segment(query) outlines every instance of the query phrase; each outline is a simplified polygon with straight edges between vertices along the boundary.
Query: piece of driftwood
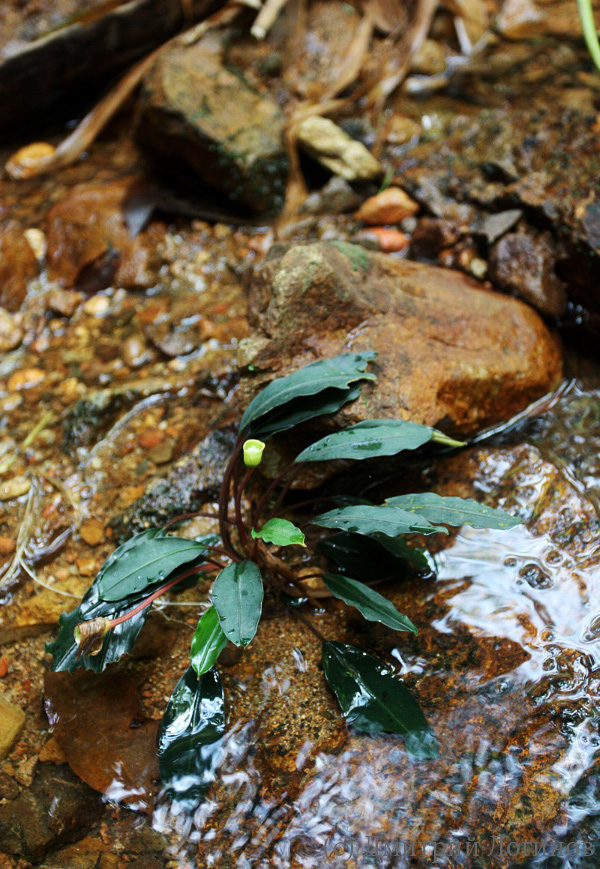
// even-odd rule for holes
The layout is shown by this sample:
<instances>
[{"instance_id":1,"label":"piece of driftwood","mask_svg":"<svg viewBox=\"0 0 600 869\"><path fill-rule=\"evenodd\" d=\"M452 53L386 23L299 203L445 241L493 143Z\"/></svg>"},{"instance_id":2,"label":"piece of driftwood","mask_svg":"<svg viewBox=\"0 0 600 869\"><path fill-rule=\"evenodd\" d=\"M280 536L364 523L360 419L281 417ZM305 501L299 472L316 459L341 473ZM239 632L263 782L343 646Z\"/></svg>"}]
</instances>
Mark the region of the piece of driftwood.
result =
<instances>
[{"instance_id":1,"label":"piece of driftwood","mask_svg":"<svg viewBox=\"0 0 600 869\"><path fill-rule=\"evenodd\" d=\"M58 103L93 102L118 74L194 21L201 19L220 5L218 0L137 0L115 4L100 4L98 17L91 14L77 18L32 41L18 40L8 47L0 45L0 138L7 139L19 126L44 127Z\"/></svg>"}]
</instances>

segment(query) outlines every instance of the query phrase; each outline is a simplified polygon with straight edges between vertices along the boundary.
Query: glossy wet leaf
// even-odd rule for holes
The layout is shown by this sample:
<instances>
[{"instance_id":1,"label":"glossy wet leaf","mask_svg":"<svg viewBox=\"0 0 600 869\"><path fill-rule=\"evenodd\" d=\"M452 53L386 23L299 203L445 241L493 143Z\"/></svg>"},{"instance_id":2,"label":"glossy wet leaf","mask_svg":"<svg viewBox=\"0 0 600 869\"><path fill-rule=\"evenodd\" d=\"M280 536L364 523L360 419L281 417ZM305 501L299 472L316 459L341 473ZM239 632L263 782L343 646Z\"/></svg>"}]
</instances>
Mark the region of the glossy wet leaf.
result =
<instances>
[{"instance_id":1,"label":"glossy wet leaf","mask_svg":"<svg viewBox=\"0 0 600 869\"><path fill-rule=\"evenodd\" d=\"M439 752L437 741L417 701L392 668L365 652L355 647L337 642L324 642L322 652L322 662L326 680L335 694L348 722L358 729L369 733L392 732L403 736L408 753L416 759L437 757Z\"/></svg>"},{"instance_id":2,"label":"glossy wet leaf","mask_svg":"<svg viewBox=\"0 0 600 869\"><path fill-rule=\"evenodd\" d=\"M366 372L368 362L375 358L376 354L370 350L366 352L343 354L328 360L322 360L312 363L285 377L277 379L264 388L248 406L241 420L240 430L247 430L248 436L261 437L291 427L287 423L286 411L290 412L295 419L295 423L327 411L318 407L322 402L316 401L311 413L310 403L304 404L307 397L313 398L320 393L331 390L346 392L355 381L367 379L375 380L375 375ZM326 403L348 398L329 394ZM299 400L303 400L300 408L294 405ZM272 428L275 421L274 413L277 417L276 427Z\"/></svg>"},{"instance_id":3,"label":"glossy wet leaf","mask_svg":"<svg viewBox=\"0 0 600 869\"><path fill-rule=\"evenodd\" d=\"M404 450L414 450L431 440L434 430L430 427L407 421L389 420L368 420L343 430L330 434L303 450L296 458L296 462L325 461L342 458L360 460L369 458L395 455Z\"/></svg>"},{"instance_id":4,"label":"glossy wet leaf","mask_svg":"<svg viewBox=\"0 0 600 869\"><path fill-rule=\"evenodd\" d=\"M438 532L447 533L446 528L435 526L425 518L410 513L394 506L386 504L381 506L371 505L354 505L330 511L311 519L312 523L322 527L332 528L365 535L380 534L389 537L396 537L401 534L417 532L427 534Z\"/></svg>"},{"instance_id":5,"label":"glossy wet leaf","mask_svg":"<svg viewBox=\"0 0 600 869\"><path fill-rule=\"evenodd\" d=\"M46 651L53 656L51 669L55 671L67 670L73 673L79 666L100 673L109 664L117 661L132 648L152 607L147 607L136 615L109 631L103 641L102 649L98 655L78 657L78 645L74 637L74 630L78 623L102 617L113 619L134 608L145 597L145 592L130 596L120 601L110 602L99 599L97 582L95 582L88 591L77 608L69 614L63 612L59 621L59 632L55 641L46 645Z\"/></svg>"},{"instance_id":6,"label":"glossy wet leaf","mask_svg":"<svg viewBox=\"0 0 600 869\"><path fill-rule=\"evenodd\" d=\"M247 646L254 636L261 616L263 596L263 585L260 571L254 562L246 560L229 565L221 571L213 583L212 600L218 615L222 630L229 640L238 646Z\"/></svg>"},{"instance_id":7,"label":"glossy wet leaf","mask_svg":"<svg viewBox=\"0 0 600 869\"><path fill-rule=\"evenodd\" d=\"M253 538L258 538L279 546L298 545L305 546L305 538L303 532L292 523L287 520L279 518L273 518L268 521L257 531L252 529L251 533Z\"/></svg>"},{"instance_id":8,"label":"glossy wet leaf","mask_svg":"<svg viewBox=\"0 0 600 869\"><path fill-rule=\"evenodd\" d=\"M225 731L225 709L223 687L218 670L213 668L199 677L190 666L177 684L169 700L160 726L158 742L158 753L160 772L168 796L181 808L192 810L201 800L208 786L214 779L219 757L219 742Z\"/></svg>"},{"instance_id":9,"label":"glossy wet leaf","mask_svg":"<svg viewBox=\"0 0 600 869\"><path fill-rule=\"evenodd\" d=\"M418 630L406 615L401 614L389 600L368 586L349 577L327 573L322 578L324 583L334 596L342 600L347 604L357 609L368 621L377 621L393 629L400 631L409 631L416 634Z\"/></svg>"},{"instance_id":10,"label":"glossy wet leaf","mask_svg":"<svg viewBox=\"0 0 600 869\"><path fill-rule=\"evenodd\" d=\"M421 549L409 546L403 538L387 538L382 535L381 539L348 533L341 533L321 542L318 547L331 560L347 572L364 581L399 577L404 573L402 562L408 563L417 570L423 572L430 572L430 565ZM391 544L393 552L387 549L386 543Z\"/></svg>"},{"instance_id":11,"label":"glossy wet leaf","mask_svg":"<svg viewBox=\"0 0 600 869\"><path fill-rule=\"evenodd\" d=\"M295 399L278 411L273 412L262 418L250 430L265 440L273 435L290 429L306 421L320 416L334 414L345 405L355 400L360 394L360 385L353 385L347 389L329 388L316 395Z\"/></svg>"},{"instance_id":12,"label":"glossy wet leaf","mask_svg":"<svg viewBox=\"0 0 600 869\"><path fill-rule=\"evenodd\" d=\"M118 547L105 562L97 577L99 596L106 601L115 601L144 590L150 586L162 582L179 567L200 558L205 549L202 543L184 538L166 536L161 528L153 528L140 533Z\"/></svg>"},{"instance_id":13,"label":"glossy wet leaf","mask_svg":"<svg viewBox=\"0 0 600 869\"><path fill-rule=\"evenodd\" d=\"M222 650L226 647L228 640L222 630L217 612L214 606L211 606L203 615L199 621L191 642L191 663L193 668L198 676L202 675L214 666Z\"/></svg>"},{"instance_id":14,"label":"glossy wet leaf","mask_svg":"<svg viewBox=\"0 0 600 869\"><path fill-rule=\"evenodd\" d=\"M117 601L104 601L99 598L97 578L74 611L62 614L59 621L60 628L56 640L46 644L46 651L53 655L52 670L60 671L65 670L73 672L80 666L98 673L103 671L107 665L116 661L131 650L152 607L147 607L131 618L110 630L104 638L101 652L93 656L78 656L78 645L74 636L74 628L81 622L101 618L114 619L135 608L147 595L147 588ZM198 538L197 542L206 545L215 545L219 539L216 535L209 534ZM181 587L197 580L182 580Z\"/></svg>"},{"instance_id":15,"label":"glossy wet leaf","mask_svg":"<svg viewBox=\"0 0 600 869\"><path fill-rule=\"evenodd\" d=\"M442 523L454 526L469 525L474 528L508 529L523 523L522 521L499 509L492 508L481 504L474 500L455 497L443 497L433 493L410 494L387 499L386 503L425 518L434 523Z\"/></svg>"}]
</instances>

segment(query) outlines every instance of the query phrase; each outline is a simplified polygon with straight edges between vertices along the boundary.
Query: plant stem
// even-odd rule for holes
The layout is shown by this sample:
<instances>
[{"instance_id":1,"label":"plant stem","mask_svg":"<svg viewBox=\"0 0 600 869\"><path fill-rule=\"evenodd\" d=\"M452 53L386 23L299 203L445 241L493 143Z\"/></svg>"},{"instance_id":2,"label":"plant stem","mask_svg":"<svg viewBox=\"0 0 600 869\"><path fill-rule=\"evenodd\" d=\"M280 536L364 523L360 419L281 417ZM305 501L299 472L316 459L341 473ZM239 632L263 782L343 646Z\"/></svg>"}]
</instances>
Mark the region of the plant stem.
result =
<instances>
[{"instance_id":1,"label":"plant stem","mask_svg":"<svg viewBox=\"0 0 600 869\"><path fill-rule=\"evenodd\" d=\"M139 603L136 607L117 618L109 621L109 628L111 629L129 620L151 604L159 597L166 593L169 589L182 580L196 573L206 572L214 569L213 564L209 565L203 565L193 568L186 572L175 577Z\"/></svg>"},{"instance_id":2,"label":"plant stem","mask_svg":"<svg viewBox=\"0 0 600 869\"><path fill-rule=\"evenodd\" d=\"M253 514L253 524L256 525L262 514L268 502L270 496L276 487L286 475L295 465L295 461L293 461L282 470L271 482L263 494Z\"/></svg>"},{"instance_id":3,"label":"plant stem","mask_svg":"<svg viewBox=\"0 0 600 869\"><path fill-rule=\"evenodd\" d=\"M275 515L289 490L296 476L300 469L297 465L296 468L292 470L289 479L282 488L274 504L266 518L266 522Z\"/></svg>"},{"instance_id":4,"label":"plant stem","mask_svg":"<svg viewBox=\"0 0 600 869\"><path fill-rule=\"evenodd\" d=\"M239 455L243 448L244 438L242 432L238 437L229 461L226 467L220 491L218 508L219 530L225 549L232 558L237 559L240 557L232 545L231 540L230 531L227 526L228 518L228 509L229 493L232 475Z\"/></svg>"},{"instance_id":5,"label":"plant stem","mask_svg":"<svg viewBox=\"0 0 600 869\"><path fill-rule=\"evenodd\" d=\"M327 642L326 638L323 635L314 625L314 624L299 611L292 608L291 613L298 619L323 643Z\"/></svg>"},{"instance_id":6,"label":"plant stem","mask_svg":"<svg viewBox=\"0 0 600 869\"><path fill-rule=\"evenodd\" d=\"M202 510L192 512L179 515L171 519L163 526L163 530L165 530L174 524L186 520L200 517L215 518L219 519L219 514L215 512L206 512ZM230 520L225 520L230 524L235 524Z\"/></svg>"},{"instance_id":7,"label":"plant stem","mask_svg":"<svg viewBox=\"0 0 600 869\"><path fill-rule=\"evenodd\" d=\"M255 468L249 467L237 488L235 496L235 510L236 524L241 544L244 550L247 550L248 542L247 530L244 524L241 509L241 500L243 492Z\"/></svg>"}]
</instances>

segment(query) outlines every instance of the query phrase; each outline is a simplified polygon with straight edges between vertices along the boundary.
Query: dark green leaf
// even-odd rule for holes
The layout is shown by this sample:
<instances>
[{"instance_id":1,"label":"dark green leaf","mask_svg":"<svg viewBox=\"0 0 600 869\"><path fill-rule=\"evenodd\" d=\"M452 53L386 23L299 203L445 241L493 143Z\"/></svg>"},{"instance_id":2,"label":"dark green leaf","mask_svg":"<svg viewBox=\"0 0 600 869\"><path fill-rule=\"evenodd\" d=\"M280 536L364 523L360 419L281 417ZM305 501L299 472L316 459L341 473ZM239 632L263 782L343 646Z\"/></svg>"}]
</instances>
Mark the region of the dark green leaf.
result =
<instances>
[{"instance_id":1,"label":"dark green leaf","mask_svg":"<svg viewBox=\"0 0 600 869\"><path fill-rule=\"evenodd\" d=\"M321 416L334 414L343 406L355 400L360 394L360 385L355 385L345 390L334 388L328 389L317 395L296 399L285 406L278 412L276 411L262 418L251 427L251 432L264 440L276 434L290 429L308 420Z\"/></svg>"},{"instance_id":2,"label":"dark green leaf","mask_svg":"<svg viewBox=\"0 0 600 869\"><path fill-rule=\"evenodd\" d=\"M368 621L377 621L393 629L400 631L409 631L416 634L418 629L408 618L400 613L391 602L368 586L351 578L329 573L323 576L324 583L334 596L342 600L349 605L355 607Z\"/></svg>"},{"instance_id":3,"label":"dark green leaf","mask_svg":"<svg viewBox=\"0 0 600 869\"><path fill-rule=\"evenodd\" d=\"M360 730L371 733L385 731L399 734L403 737L408 753L418 759L437 757L439 752L437 741L418 703L396 674L392 667L386 665L367 653L352 646L336 642L324 642L322 653L322 660L326 680L334 692L349 723Z\"/></svg>"},{"instance_id":4,"label":"dark green leaf","mask_svg":"<svg viewBox=\"0 0 600 869\"><path fill-rule=\"evenodd\" d=\"M166 707L159 733L158 752L160 773L168 796L182 809L193 810L201 800L210 782L214 781L220 750L219 742L225 731L225 710L223 688L218 670L213 668L198 678L193 668L189 667L177 684Z\"/></svg>"},{"instance_id":5,"label":"dark green leaf","mask_svg":"<svg viewBox=\"0 0 600 869\"><path fill-rule=\"evenodd\" d=\"M214 581L212 592L212 598L223 631L229 640L238 646L247 646L254 636L261 616L263 596L263 586L260 571L254 562L246 560L231 564L222 570Z\"/></svg>"},{"instance_id":6,"label":"dark green leaf","mask_svg":"<svg viewBox=\"0 0 600 869\"><path fill-rule=\"evenodd\" d=\"M401 534L417 532L427 534L438 532L448 533L445 528L432 525L427 519L419 517L388 504L380 506L370 505L356 505L330 511L320 515L311 520L313 524L324 527L344 530L349 532L367 535L380 534L390 537L396 537Z\"/></svg>"},{"instance_id":7,"label":"dark green leaf","mask_svg":"<svg viewBox=\"0 0 600 869\"><path fill-rule=\"evenodd\" d=\"M293 406L298 400L316 396L329 390L346 391L351 384L358 380L375 379L375 375L364 373L369 362L377 355L371 351L361 353L343 354L329 360L323 360L310 364L287 376L273 381L259 393L247 408L242 418L240 430L247 430L247 435L263 438L277 431L282 431L301 421L323 413L321 400L311 405ZM341 400L344 404L348 396L333 396L329 393L325 404L336 403ZM288 425L289 412L295 417L295 421ZM273 415L277 411L277 421L274 428L275 420Z\"/></svg>"},{"instance_id":8,"label":"dark green leaf","mask_svg":"<svg viewBox=\"0 0 600 869\"><path fill-rule=\"evenodd\" d=\"M409 546L403 538L369 537L355 534L341 533L321 542L318 546L324 554L343 569L364 581L398 577L403 574L401 561L410 563L416 570L429 573L431 568L422 550ZM392 549L388 550L386 544L390 544Z\"/></svg>"},{"instance_id":9,"label":"dark green leaf","mask_svg":"<svg viewBox=\"0 0 600 869\"><path fill-rule=\"evenodd\" d=\"M305 538L303 532L289 521L279 518L273 518L265 523L259 531L252 529L251 533L253 538L258 538L263 540L280 546L297 545L305 545Z\"/></svg>"},{"instance_id":10,"label":"dark green leaf","mask_svg":"<svg viewBox=\"0 0 600 869\"><path fill-rule=\"evenodd\" d=\"M407 421L387 420L368 420L343 430L330 434L303 450L297 458L295 462L324 461L343 458L359 460L376 457L395 455L404 450L414 450L431 440L434 430L430 427Z\"/></svg>"},{"instance_id":11,"label":"dark green leaf","mask_svg":"<svg viewBox=\"0 0 600 869\"><path fill-rule=\"evenodd\" d=\"M121 601L113 602L102 601L99 597L96 581L86 594L77 608L69 614L63 612L59 622L60 628L56 641L46 644L46 651L53 656L52 671L66 670L73 672L80 666L98 673L102 672L107 665L116 661L131 650L150 610L149 606L130 619L110 630L104 638L102 649L99 654L78 657L78 645L74 637L74 628L81 622L103 617L113 619L134 608L145 597L144 593L133 595Z\"/></svg>"},{"instance_id":12,"label":"dark green leaf","mask_svg":"<svg viewBox=\"0 0 600 869\"><path fill-rule=\"evenodd\" d=\"M522 521L501 510L492 508L481 504L474 500L455 497L443 497L433 493L423 493L400 496L387 499L386 503L425 518L434 523L442 523L454 526L458 526L466 524L476 528L508 529L523 523Z\"/></svg>"},{"instance_id":13,"label":"dark green leaf","mask_svg":"<svg viewBox=\"0 0 600 869\"><path fill-rule=\"evenodd\" d=\"M199 621L191 642L191 664L198 676L202 675L213 667L222 651L229 641L221 629L218 615L214 606L211 606L203 615Z\"/></svg>"},{"instance_id":14,"label":"dark green leaf","mask_svg":"<svg viewBox=\"0 0 600 869\"><path fill-rule=\"evenodd\" d=\"M166 536L161 528L152 528L140 533L121 545L110 555L97 576L99 595L104 601L116 601L138 592L145 590L148 586L161 583L177 568L199 558L206 549L201 543L183 538Z\"/></svg>"}]
</instances>

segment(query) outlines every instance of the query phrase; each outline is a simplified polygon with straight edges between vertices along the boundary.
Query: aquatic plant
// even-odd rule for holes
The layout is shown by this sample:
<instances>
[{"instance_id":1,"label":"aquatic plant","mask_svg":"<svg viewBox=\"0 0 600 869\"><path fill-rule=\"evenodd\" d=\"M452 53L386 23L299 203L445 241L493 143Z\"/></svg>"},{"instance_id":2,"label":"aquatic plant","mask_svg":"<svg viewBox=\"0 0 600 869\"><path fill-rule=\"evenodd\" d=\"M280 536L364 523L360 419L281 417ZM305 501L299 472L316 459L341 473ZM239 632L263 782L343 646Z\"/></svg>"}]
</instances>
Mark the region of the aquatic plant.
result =
<instances>
[{"instance_id":1,"label":"aquatic plant","mask_svg":"<svg viewBox=\"0 0 600 869\"><path fill-rule=\"evenodd\" d=\"M225 698L217 663L226 645L246 648L256 635L265 598L293 613L321 642L324 679L334 693L348 722L359 731L400 733L410 754L417 759L437 756L437 741L418 703L390 665L353 646L324 638L306 612L315 603L309 577L318 578L324 592L357 609L366 620L379 622L393 630L417 633L417 627L371 584L397 576L401 566L410 563L418 569L429 565L423 552L406 542L405 535L447 533L447 527L468 524L476 528L509 528L520 522L506 513L471 500L428 493L390 497L381 505L350 496L336 499L334 509L311 516L305 524L324 530L308 548L304 531L281 513L291 513L285 501L294 475L307 463L389 457L433 443L452 449L463 445L430 426L392 419L368 420L324 436L301 451L290 465L248 495L250 480L262 460L265 443L273 436L316 417L331 415L358 397L362 382L376 378L367 368L377 354L363 351L316 362L267 385L247 407L222 481L218 509L219 533L188 540L167 532L177 520L164 527L147 529L119 546L106 561L76 611L61 616L59 637L46 648L53 656L53 670L74 670L80 666L99 672L132 649L152 603L169 590L213 575L210 605L200 619L191 641L190 666L173 691L162 721L158 749L162 779L171 798L193 806L201 797L218 761L218 745L226 729Z\"/></svg>"}]
</instances>

